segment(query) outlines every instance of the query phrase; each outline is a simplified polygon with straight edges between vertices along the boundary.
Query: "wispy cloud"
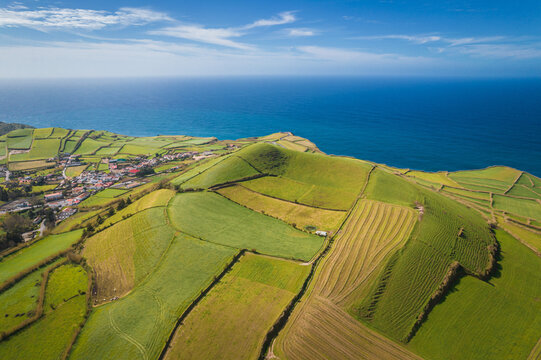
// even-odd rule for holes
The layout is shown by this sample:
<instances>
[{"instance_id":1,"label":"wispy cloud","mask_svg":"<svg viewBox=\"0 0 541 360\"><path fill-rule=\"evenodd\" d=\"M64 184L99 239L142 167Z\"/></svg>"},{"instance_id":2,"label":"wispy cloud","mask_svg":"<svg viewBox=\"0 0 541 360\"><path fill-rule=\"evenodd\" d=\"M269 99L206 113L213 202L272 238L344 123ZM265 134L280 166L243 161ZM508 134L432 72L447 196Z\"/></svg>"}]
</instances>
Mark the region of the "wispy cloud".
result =
<instances>
[{"instance_id":1,"label":"wispy cloud","mask_svg":"<svg viewBox=\"0 0 541 360\"><path fill-rule=\"evenodd\" d=\"M286 29L287 33L288 36L295 37L308 37L316 35L317 33L315 30L306 28L289 28L291 29Z\"/></svg>"},{"instance_id":2,"label":"wispy cloud","mask_svg":"<svg viewBox=\"0 0 541 360\"><path fill-rule=\"evenodd\" d=\"M209 28L202 25L196 24L191 25L185 24L169 27L148 32L151 35L159 35L180 38L210 44L245 50L254 49L254 46L233 40L246 35L249 30L260 27L265 27L281 25L291 23L296 21L296 17L292 11L279 13L278 16L267 19L261 19L240 27L220 28Z\"/></svg>"},{"instance_id":3,"label":"wispy cloud","mask_svg":"<svg viewBox=\"0 0 541 360\"><path fill-rule=\"evenodd\" d=\"M414 35L394 34L389 35L385 35L365 36L354 37L353 39L362 40L376 40L393 39L404 40L419 44L423 44L442 40L441 36L433 35Z\"/></svg>"},{"instance_id":4,"label":"wispy cloud","mask_svg":"<svg viewBox=\"0 0 541 360\"><path fill-rule=\"evenodd\" d=\"M241 29L251 29L259 27L263 27L281 25L292 23L296 21L297 19L293 11L287 11L279 14L275 17L268 19L263 19L257 20L250 24L241 27Z\"/></svg>"},{"instance_id":5,"label":"wispy cloud","mask_svg":"<svg viewBox=\"0 0 541 360\"><path fill-rule=\"evenodd\" d=\"M164 13L142 8L122 8L115 12L109 12L101 10L78 9L64 8L40 8L36 10L29 10L25 7L21 5L16 4L5 8L0 8L0 27L25 27L39 30L68 28L69 29L80 29L95 30L114 25L130 26L139 25L143 25L159 21L172 21L171 17Z\"/></svg>"},{"instance_id":6,"label":"wispy cloud","mask_svg":"<svg viewBox=\"0 0 541 360\"><path fill-rule=\"evenodd\" d=\"M152 35L160 35L186 39L194 41L217 45L239 49L247 50L252 48L252 46L231 40L231 38L236 38L242 36L243 34L237 30L229 28L206 28L200 25L178 25L180 26L169 27L148 32Z\"/></svg>"}]
</instances>

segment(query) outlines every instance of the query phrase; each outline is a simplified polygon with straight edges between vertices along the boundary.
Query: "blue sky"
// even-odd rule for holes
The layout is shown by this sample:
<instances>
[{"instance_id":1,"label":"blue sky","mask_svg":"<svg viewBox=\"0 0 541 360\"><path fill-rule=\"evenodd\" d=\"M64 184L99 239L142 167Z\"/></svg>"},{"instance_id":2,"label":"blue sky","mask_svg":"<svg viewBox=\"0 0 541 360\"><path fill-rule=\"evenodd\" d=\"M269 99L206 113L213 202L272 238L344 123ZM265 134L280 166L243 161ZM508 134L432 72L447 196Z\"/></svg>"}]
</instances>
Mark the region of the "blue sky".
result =
<instances>
[{"instance_id":1,"label":"blue sky","mask_svg":"<svg viewBox=\"0 0 541 360\"><path fill-rule=\"evenodd\" d=\"M400 1L396 0L364 1L176 1L51 1L34 0L13 2L0 1L0 78L168 76L279 75L442 76L524 77L541 77L541 1Z\"/></svg>"}]
</instances>

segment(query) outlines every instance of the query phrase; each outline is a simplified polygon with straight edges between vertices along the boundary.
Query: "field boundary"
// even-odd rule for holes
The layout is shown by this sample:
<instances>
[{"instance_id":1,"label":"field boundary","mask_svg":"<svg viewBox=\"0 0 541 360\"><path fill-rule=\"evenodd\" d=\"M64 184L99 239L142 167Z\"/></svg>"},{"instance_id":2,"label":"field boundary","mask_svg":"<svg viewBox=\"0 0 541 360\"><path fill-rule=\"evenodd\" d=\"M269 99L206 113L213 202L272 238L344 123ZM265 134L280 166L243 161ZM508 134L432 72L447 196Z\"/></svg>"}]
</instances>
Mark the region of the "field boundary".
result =
<instances>
[{"instance_id":1,"label":"field boundary","mask_svg":"<svg viewBox=\"0 0 541 360\"><path fill-rule=\"evenodd\" d=\"M66 259L45 270L42 275L42 281L40 285L40 289L38 301L36 306L35 315L19 324L6 331L0 333L0 342L16 334L32 324L42 317L43 313L43 308L45 297L45 293L50 273L59 267L68 263L68 259Z\"/></svg>"},{"instance_id":2,"label":"field boundary","mask_svg":"<svg viewBox=\"0 0 541 360\"><path fill-rule=\"evenodd\" d=\"M178 319L165 344L157 360L163 360L169 349L177 331L183 321L199 303L212 289L232 268L240 259L247 251L246 249L241 249L218 275L214 276L213 281L203 290L200 293L191 303Z\"/></svg>"}]
</instances>

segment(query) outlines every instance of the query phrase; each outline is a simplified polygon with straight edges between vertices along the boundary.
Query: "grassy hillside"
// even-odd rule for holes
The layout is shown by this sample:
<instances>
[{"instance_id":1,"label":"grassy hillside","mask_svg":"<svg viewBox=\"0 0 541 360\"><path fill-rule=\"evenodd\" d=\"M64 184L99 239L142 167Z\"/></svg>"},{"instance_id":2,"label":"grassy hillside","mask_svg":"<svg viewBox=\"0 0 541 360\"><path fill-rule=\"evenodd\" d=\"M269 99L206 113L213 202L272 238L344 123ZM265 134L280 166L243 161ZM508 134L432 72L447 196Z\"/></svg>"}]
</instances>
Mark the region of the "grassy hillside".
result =
<instances>
[{"instance_id":1,"label":"grassy hillside","mask_svg":"<svg viewBox=\"0 0 541 360\"><path fill-rule=\"evenodd\" d=\"M177 229L190 235L208 241L237 248L254 249L261 253L289 258L308 260L319 250L323 242L322 238L299 231L276 219L252 211L214 193L201 192L180 194L175 197L170 204L169 211L172 223Z\"/></svg>"},{"instance_id":2,"label":"grassy hillside","mask_svg":"<svg viewBox=\"0 0 541 360\"><path fill-rule=\"evenodd\" d=\"M490 267L490 246L494 246L494 240L485 221L473 211L436 193L417 187L395 175L388 174L380 170L373 172L366 190L368 198L418 208L423 214L405 248L388 265L377 286L373 289L372 294L360 307L359 315L397 340L407 341L418 318L429 300L443 281L453 262L457 262L469 272L482 277Z\"/></svg>"},{"instance_id":3,"label":"grassy hillside","mask_svg":"<svg viewBox=\"0 0 541 360\"><path fill-rule=\"evenodd\" d=\"M69 181L61 183L66 154L80 154L81 166L65 168L72 180L83 170L120 174L119 184L97 192L80 177L72 187L86 186L91 196L74 207L77 212L25 247L4 250L0 257L0 359L156 359L163 355L169 359L257 359L262 352L269 359L539 359L541 351L541 178L501 165L478 170L433 173L389 167L350 158L324 155L311 141L284 131L259 138L224 140L186 136L129 137L104 131L47 128L14 130L0 137L0 160L15 171L2 187L20 190L20 200L39 202L44 192L61 191L71 198ZM135 177L122 167L151 166L158 174L136 178L140 185L130 190L119 188ZM39 224L44 217L39 207L19 213ZM19 180L23 175L32 178L32 195L26 196ZM118 170L108 168L107 159L119 159ZM315 236L315 230L329 231L327 237ZM131 201L123 208L117 204L129 197Z\"/></svg>"},{"instance_id":4,"label":"grassy hillside","mask_svg":"<svg viewBox=\"0 0 541 360\"><path fill-rule=\"evenodd\" d=\"M82 234L83 230L75 230L75 231L49 236L4 258L0 262L0 284L15 275L50 257L54 256L70 248L70 246L79 240Z\"/></svg>"},{"instance_id":5,"label":"grassy hillside","mask_svg":"<svg viewBox=\"0 0 541 360\"><path fill-rule=\"evenodd\" d=\"M435 308L410 344L411 348L427 359L454 359L458 358L479 359L526 359L537 342L541 332L541 260L505 232L497 231L497 238L501 245L501 258L497 275L487 283L472 277L465 277L452 289L444 301Z\"/></svg>"},{"instance_id":6,"label":"grassy hillside","mask_svg":"<svg viewBox=\"0 0 541 360\"><path fill-rule=\"evenodd\" d=\"M200 292L209 285L215 275L219 274L237 251L233 249L197 240L184 235L178 235L173 241L158 266L144 283L134 289L129 296L102 306L94 310L78 339L72 352L71 359L92 359L113 357L117 359L147 359L156 358L161 351L178 318ZM105 344L97 347L96 344Z\"/></svg>"}]
</instances>

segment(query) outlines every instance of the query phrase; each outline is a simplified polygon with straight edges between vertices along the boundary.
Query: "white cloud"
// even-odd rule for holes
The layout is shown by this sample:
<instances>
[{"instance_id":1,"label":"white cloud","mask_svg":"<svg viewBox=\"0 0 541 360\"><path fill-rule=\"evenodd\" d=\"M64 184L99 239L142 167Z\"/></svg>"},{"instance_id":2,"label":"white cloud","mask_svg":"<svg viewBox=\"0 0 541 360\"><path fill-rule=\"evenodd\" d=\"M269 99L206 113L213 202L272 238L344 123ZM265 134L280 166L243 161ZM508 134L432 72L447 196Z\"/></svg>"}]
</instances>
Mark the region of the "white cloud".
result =
<instances>
[{"instance_id":1,"label":"white cloud","mask_svg":"<svg viewBox=\"0 0 541 360\"><path fill-rule=\"evenodd\" d=\"M290 28L292 29L287 29L287 32L288 36L295 37L308 37L316 35L316 33L315 31L311 29L301 28Z\"/></svg>"},{"instance_id":2,"label":"white cloud","mask_svg":"<svg viewBox=\"0 0 541 360\"><path fill-rule=\"evenodd\" d=\"M413 42L419 44L423 44L431 42L435 42L443 39L439 36L433 35L412 35L394 34L392 35L387 35L365 36L356 37L353 39L370 40L396 39L403 40Z\"/></svg>"},{"instance_id":3,"label":"white cloud","mask_svg":"<svg viewBox=\"0 0 541 360\"><path fill-rule=\"evenodd\" d=\"M167 14L146 9L136 8L122 8L115 12L109 12L100 10L57 8L41 8L37 10L30 10L20 5L4 8L0 8L0 27L26 27L41 30L54 28L58 29L62 28L96 30L112 25L122 25L126 26L135 25L144 25L152 22L173 20Z\"/></svg>"},{"instance_id":4,"label":"white cloud","mask_svg":"<svg viewBox=\"0 0 541 360\"><path fill-rule=\"evenodd\" d=\"M287 24L295 22L297 20L293 11L281 12L283 13L278 14L278 17L274 17L269 19L261 19L254 22L250 24L244 26L240 29L250 29L258 27L274 26L279 25Z\"/></svg>"},{"instance_id":5,"label":"white cloud","mask_svg":"<svg viewBox=\"0 0 541 360\"><path fill-rule=\"evenodd\" d=\"M204 43L217 45L244 50L250 50L255 48L251 45L232 40L232 38L236 38L244 36L248 30L261 27L275 26L290 23L297 20L292 11L279 13L278 16L268 19L261 19L249 24L240 27L222 28L208 28L198 24L190 25L181 25L150 31L149 34L154 35L161 35L181 38Z\"/></svg>"},{"instance_id":6,"label":"white cloud","mask_svg":"<svg viewBox=\"0 0 541 360\"><path fill-rule=\"evenodd\" d=\"M158 30L150 31L149 34L154 35L162 35L186 39L199 42L246 50L251 49L251 46L231 40L233 38L242 36L242 33L236 30L228 28L205 28L199 25L178 25L180 26L169 27Z\"/></svg>"}]
</instances>

